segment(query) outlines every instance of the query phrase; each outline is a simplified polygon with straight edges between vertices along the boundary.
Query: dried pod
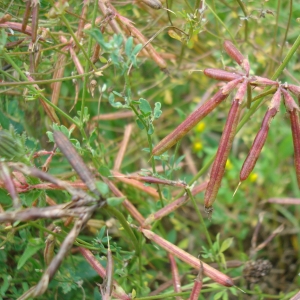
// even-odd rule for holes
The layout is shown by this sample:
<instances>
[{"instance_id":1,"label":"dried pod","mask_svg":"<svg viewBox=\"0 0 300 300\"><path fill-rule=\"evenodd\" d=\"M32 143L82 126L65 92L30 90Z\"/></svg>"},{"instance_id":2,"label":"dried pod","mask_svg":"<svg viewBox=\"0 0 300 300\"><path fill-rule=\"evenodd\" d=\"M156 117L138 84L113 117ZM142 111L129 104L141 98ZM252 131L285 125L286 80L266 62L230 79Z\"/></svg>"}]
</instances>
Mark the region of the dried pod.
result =
<instances>
[{"instance_id":1,"label":"dried pod","mask_svg":"<svg viewBox=\"0 0 300 300\"><path fill-rule=\"evenodd\" d=\"M82 159L77 152L74 147L69 140L62 132L58 131L54 131L53 133L54 139L57 145L61 151L68 160L71 165L88 188L96 195L100 197L102 197L101 196L95 184L95 182L94 178L92 174L85 164Z\"/></svg>"},{"instance_id":2,"label":"dried pod","mask_svg":"<svg viewBox=\"0 0 300 300\"><path fill-rule=\"evenodd\" d=\"M294 147L294 162L296 171L296 175L299 188L300 188L300 128L299 113L299 108L292 97L289 94L286 90L282 89L282 92L284 96L286 108L289 114L291 125L292 134Z\"/></svg>"},{"instance_id":3,"label":"dried pod","mask_svg":"<svg viewBox=\"0 0 300 300\"><path fill-rule=\"evenodd\" d=\"M265 86L270 86L274 85L278 86L279 85L277 81L270 80L270 79L258 76L254 76L250 81L251 86L252 85Z\"/></svg>"},{"instance_id":4,"label":"dried pod","mask_svg":"<svg viewBox=\"0 0 300 300\"><path fill-rule=\"evenodd\" d=\"M159 155L165 152L175 144L183 137L202 119L207 115L215 108L224 100L226 99L229 94L238 84L242 79L241 77L230 82L223 87L209 100L191 114L174 130L155 146L152 152L153 155Z\"/></svg>"},{"instance_id":5,"label":"dried pod","mask_svg":"<svg viewBox=\"0 0 300 300\"><path fill-rule=\"evenodd\" d=\"M230 110L228 116L223 132L220 142L218 150L212 168L209 181L204 198L205 208L209 214L212 210L212 205L216 198L219 189L221 184L221 181L225 171L225 167L229 154L235 134L240 114L241 108L241 102L246 92L247 88L247 81L244 81L239 88Z\"/></svg>"},{"instance_id":6,"label":"dried pod","mask_svg":"<svg viewBox=\"0 0 300 300\"><path fill-rule=\"evenodd\" d=\"M40 6L39 1L35 0L32 0L32 43L35 43L37 39L38 22L39 20L39 8Z\"/></svg>"},{"instance_id":7,"label":"dried pod","mask_svg":"<svg viewBox=\"0 0 300 300\"><path fill-rule=\"evenodd\" d=\"M294 95L299 96L300 96L300 87L295 85L289 84L287 85L287 89L291 91Z\"/></svg>"},{"instance_id":8,"label":"dried pod","mask_svg":"<svg viewBox=\"0 0 300 300\"><path fill-rule=\"evenodd\" d=\"M287 112L289 112L289 113L293 111L294 110L295 110L299 111L299 107L298 106L290 94L283 88L281 90L284 96L284 101Z\"/></svg>"},{"instance_id":9,"label":"dried pod","mask_svg":"<svg viewBox=\"0 0 300 300\"><path fill-rule=\"evenodd\" d=\"M242 76L236 73L228 72L220 69L216 69L208 68L204 70L204 74L209 77L218 80L227 81L231 81L238 78L241 78Z\"/></svg>"},{"instance_id":10,"label":"dried pod","mask_svg":"<svg viewBox=\"0 0 300 300\"><path fill-rule=\"evenodd\" d=\"M158 0L141 0L139 1L154 9L162 9L163 7L160 1Z\"/></svg>"},{"instance_id":11,"label":"dried pod","mask_svg":"<svg viewBox=\"0 0 300 300\"><path fill-rule=\"evenodd\" d=\"M227 40L225 40L223 45L225 50L229 56L233 59L246 71L247 75L248 75L250 68L249 62L248 59L244 58L244 57L231 41Z\"/></svg>"},{"instance_id":12,"label":"dried pod","mask_svg":"<svg viewBox=\"0 0 300 300\"><path fill-rule=\"evenodd\" d=\"M140 228L140 230L146 238L148 238L171 254L177 257L191 266L197 269L203 268L203 273L214 281L224 286L231 287L234 283L230 277L215 269L210 266L204 262L200 263L200 260L171 243L148 229Z\"/></svg>"},{"instance_id":13,"label":"dried pod","mask_svg":"<svg viewBox=\"0 0 300 300\"><path fill-rule=\"evenodd\" d=\"M49 234L45 242L44 256L44 260L47 266L50 264L54 256L54 249L56 241L56 237L52 234ZM62 230L61 229L60 227L56 227L53 231L54 233L58 233Z\"/></svg>"},{"instance_id":14,"label":"dried pod","mask_svg":"<svg viewBox=\"0 0 300 300\"><path fill-rule=\"evenodd\" d=\"M27 0L26 5L25 11L23 16L22 27L22 31L24 32L27 26L28 21L31 11L31 0Z\"/></svg>"},{"instance_id":15,"label":"dried pod","mask_svg":"<svg viewBox=\"0 0 300 300\"><path fill-rule=\"evenodd\" d=\"M277 113L279 109L281 95L281 91L279 88L274 95L271 102L270 106L263 119L260 130L258 132L255 138L248 155L244 163L240 172L240 181L246 180L254 168L257 160L265 143L268 133L271 121Z\"/></svg>"},{"instance_id":16,"label":"dried pod","mask_svg":"<svg viewBox=\"0 0 300 300\"><path fill-rule=\"evenodd\" d=\"M240 172L240 179L241 181L246 180L253 169L259 156L264 145L268 134L269 128L270 123L273 117L276 115L277 111L273 108L268 110L265 115L260 129L255 138L248 155L244 163Z\"/></svg>"}]
</instances>

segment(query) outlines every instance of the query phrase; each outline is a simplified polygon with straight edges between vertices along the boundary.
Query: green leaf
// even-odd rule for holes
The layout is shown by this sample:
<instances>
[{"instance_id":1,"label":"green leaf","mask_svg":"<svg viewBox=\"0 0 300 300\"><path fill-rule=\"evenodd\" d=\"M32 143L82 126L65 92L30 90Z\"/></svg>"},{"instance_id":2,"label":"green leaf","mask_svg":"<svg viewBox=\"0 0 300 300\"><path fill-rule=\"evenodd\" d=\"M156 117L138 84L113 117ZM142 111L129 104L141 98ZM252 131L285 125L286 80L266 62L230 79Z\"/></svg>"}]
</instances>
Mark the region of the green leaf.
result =
<instances>
[{"instance_id":1,"label":"green leaf","mask_svg":"<svg viewBox=\"0 0 300 300\"><path fill-rule=\"evenodd\" d=\"M128 58L129 57L131 56L131 54L133 43L133 37L129 37L127 40L126 44L125 45L125 52Z\"/></svg>"},{"instance_id":2,"label":"green leaf","mask_svg":"<svg viewBox=\"0 0 300 300\"><path fill-rule=\"evenodd\" d=\"M41 195L42 191L43 190L32 190L25 194L20 194L20 198L23 204L28 207L31 207L33 202Z\"/></svg>"},{"instance_id":3,"label":"green leaf","mask_svg":"<svg viewBox=\"0 0 300 300\"><path fill-rule=\"evenodd\" d=\"M9 275L4 274L0 276L3 280L2 285L1 283L0 294L1 296L5 296L5 293L7 290L9 288L12 277Z\"/></svg>"},{"instance_id":4,"label":"green leaf","mask_svg":"<svg viewBox=\"0 0 300 300\"><path fill-rule=\"evenodd\" d=\"M142 98L140 98L139 101L141 102L139 106L140 109L143 114L148 114L152 112L151 106L150 105L148 101Z\"/></svg>"},{"instance_id":5,"label":"green leaf","mask_svg":"<svg viewBox=\"0 0 300 300\"><path fill-rule=\"evenodd\" d=\"M99 45L100 44L103 49L103 50L108 51L112 49L112 45L109 43L105 42L103 35L99 29L95 28L94 28L90 30L85 31L87 32L86 33L93 37L96 41Z\"/></svg>"},{"instance_id":6,"label":"green leaf","mask_svg":"<svg viewBox=\"0 0 300 300\"><path fill-rule=\"evenodd\" d=\"M220 248L220 251L221 253L227 250L231 245L233 241L233 238L226 238L228 239L224 240Z\"/></svg>"},{"instance_id":7,"label":"green leaf","mask_svg":"<svg viewBox=\"0 0 300 300\"><path fill-rule=\"evenodd\" d=\"M152 135L154 132L154 127L152 123L151 125L150 123L149 128L147 133L150 135Z\"/></svg>"},{"instance_id":8,"label":"green leaf","mask_svg":"<svg viewBox=\"0 0 300 300\"><path fill-rule=\"evenodd\" d=\"M111 198L107 198L107 202L109 206L111 206L115 207L121 204L126 198L127 197L109 197Z\"/></svg>"},{"instance_id":9,"label":"green leaf","mask_svg":"<svg viewBox=\"0 0 300 300\"><path fill-rule=\"evenodd\" d=\"M106 177L111 176L111 172L110 172L109 168L103 165L98 169L98 170L101 175Z\"/></svg>"},{"instance_id":10,"label":"green leaf","mask_svg":"<svg viewBox=\"0 0 300 300\"><path fill-rule=\"evenodd\" d=\"M115 97L113 93L110 93L109 97L108 101L109 100L110 105L116 108L120 108L124 106L123 105L121 102L115 102Z\"/></svg>"},{"instance_id":11,"label":"green leaf","mask_svg":"<svg viewBox=\"0 0 300 300\"><path fill-rule=\"evenodd\" d=\"M214 300L216 300L221 299L225 291L221 291L217 293L214 295Z\"/></svg>"},{"instance_id":12,"label":"green leaf","mask_svg":"<svg viewBox=\"0 0 300 300\"><path fill-rule=\"evenodd\" d=\"M46 132L46 133L50 142L54 143L54 140L53 133L49 131Z\"/></svg>"},{"instance_id":13,"label":"green leaf","mask_svg":"<svg viewBox=\"0 0 300 300\"><path fill-rule=\"evenodd\" d=\"M101 194L101 195L105 195L108 194L109 190L108 186L104 182L98 181L96 181L95 184L97 188Z\"/></svg>"},{"instance_id":14,"label":"green leaf","mask_svg":"<svg viewBox=\"0 0 300 300\"><path fill-rule=\"evenodd\" d=\"M154 113L154 119L157 119L161 116L162 112L160 109L161 108L161 104L160 102L156 102L155 104Z\"/></svg>"},{"instance_id":15,"label":"green leaf","mask_svg":"<svg viewBox=\"0 0 300 300\"><path fill-rule=\"evenodd\" d=\"M0 189L0 204L7 205L8 205L12 204L12 200L10 196L9 196L7 191L3 189Z\"/></svg>"},{"instance_id":16,"label":"green leaf","mask_svg":"<svg viewBox=\"0 0 300 300\"><path fill-rule=\"evenodd\" d=\"M143 47L143 45L141 44L139 44L135 46L131 54L132 55L136 56Z\"/></svg>"},{"instance_id":17,"label":"green leaf","mask_svg":"<svg viewBox=\"0 0 300 300\"><path fill-rule=\"evenodd\" d=\"M137 126L142 130L145 128L143 124L140 120L141 119L136 119Z\"/></svg>"},{"instance_id":18,"label":"green leaf","mask_svg":"<svg viewBox=\"0 0 300 300\"><path fill-rule=\"evenodd\" d=\"M61 127L61 132L67 137L69 137L69 132L68 128L66 128L63 124Z\"/></svg>"},{"instance_id":19,"label":"green leaf","mask_svg":"<svg viewBox=\"0 0 300 300\"><path fill-rule=\"evenodd\" d=\"M32 257L35 254L41 249L43 248L45 244L44 243L41 239L30 239L30 240L27 245L25 250L20 258L18 262L17 267L18 270L21 269L28 259Z\"/></svg>"},{"instance_id":20,"label":"green leaf","mask_svg":"<svg viewBox=\"0 0 300 300\"><path fill-rule=\"evenodd\" d=\"M102 239L104 236L106 228L106 226L103 226L100 230L97 236L98 239L101 240L102 240Z\"/></svg>"},{"instance_id":21,"label":"green leaf","mask_svg":"<svg viewBox=\"0 0 300 300\"><path fill-rule=\"evenodd\" d=\"M117 96L123 98L123 95L115 91L112 92L112 93Z\"/></svg>"}]
</instances>

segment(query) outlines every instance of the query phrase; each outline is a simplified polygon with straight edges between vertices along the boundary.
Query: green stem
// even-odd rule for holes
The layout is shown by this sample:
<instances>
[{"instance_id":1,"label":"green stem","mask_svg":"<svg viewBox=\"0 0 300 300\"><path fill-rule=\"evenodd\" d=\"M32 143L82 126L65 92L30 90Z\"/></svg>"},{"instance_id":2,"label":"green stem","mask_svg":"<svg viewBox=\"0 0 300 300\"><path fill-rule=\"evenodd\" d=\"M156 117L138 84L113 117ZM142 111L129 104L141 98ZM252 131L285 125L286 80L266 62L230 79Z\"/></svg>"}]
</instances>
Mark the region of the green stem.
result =
<instances>
[{"instance_id":1,"label":"green stem","mask_svg":"<svg viewBox=\"0 0 300 300\"><path fill-rule=\"evenodd\" d=\"M79 78L86 77L90 76L90 75L94 74L94 71L93 71L83 74L71 76L60 78L44 80L29 81L25 81L19 82L21 81L13 82L8 82L0 83L0 88L1 86L5 87L22 86L24 85L45 84L57 82L62 81L66 81ZM16 81L16 78L15 78L6 72L3 72L0 68L0 73L1 73L13 80Z\"/></svg>"},{"instance_id":2,"label":"green stem","mask_svg":"<svg viewBox=\"0 0 300 300\"><path fill-rule=\"evenodd\" d=\"M93 69L96 70L95 67L92 63L90 59L83 46L81 45L72 29L68 21L64 15L60 15L61 18L67 28L73 39L75 43L78 48L79 49L80 49L87 60L87 65L92 65ZM92 23L93 25L95 24L93 23ZM95 2L97 2L96 0Z\"/></svg>"},{"instance_id":3,"label":"green stem","mask_svg":"<svg viewBox=\"0 0 300 300\"><path fill-rule=\"evenodd\" d=\"M187 187L186 191L189 196L189 197L191 200L197 215L204 230L205 235L209 245L216 259L216 254L214 250L212 241L208 231L205 225L204 219L203 218L201 212L200 212L194 197L192 194L190 189L188 188Z\"/></svg>"},{"instance_id":4,"label":"green stem","mask_svg":"<svg viewBox=\"0 0 300 300\"><path fill-rule=\"evenodd\" d=\"M137 255L138 257L140 252L139 243L135 235L124 216L120 211L115 208L111 206L106 206L105 209L106 210L112 214L113 216L117 218L129 236L134 247Z\"/></svg>"},{"instance_id":5,"label":"green stem","mask_svg":"<svg viewBox=\"0 0 300 300\"><path fill-rule=\"evenodd\" d=\"M208 8L219 22L225 29L228 33L230 36L233 43L237 46L237 44L235 39L233 35L225 24L219 17L211 7L206 3L206 5Z\"/></svg>"},{"instance_id":6,"label":"green stem","mask_svg":"<svg viewBox=\"0 0 300 300\"><path fill-rule=\"evenodd\" d=\"M247 16L248 18L248 13L246 8L243 2L244 1L238 0L237 1L243 12L245 17L245 42L247 42L248 38L248 21Z\"/></svg>"},{"instance_id":7,"label":"green stem","mask_svg":"<svg viewBox=\"0 0 300 300\"><path fill-rule=\"evenodd\" d=\"M83 123L84 111L85 103L87 92L87 77L84 77L83 85L83 89L81 107L81 111L80 118L81 128L83 129ZM85 66L85 73L87 73L91 64L94 69L94 67L88 56L90 56L92 44L92 37L90 34L88 44L88 55L84 54L87 58L87 62ZM96 1L95 0L94 4L92 20L92 28L96 27L95 26L95 24L97 9L98 2ZM84 133L84 130L82 130L83 131Z\"/></svg>"},{"instance_id":8,"label":"green stem","mask_svg":"<svg viewBox=\"0 0 300 300\"><path fill-rule=\"evenodd\" d=\"M291 21L292 14L293 10L293 0L291 0L289 1L290 5L289 10L289 15L286 29L284 37L282 43L279 56L279 59L281 59L282 55L285 42L286 42L289 29Z\"/></svg>"},{"instance_id":9,"label":"green stem","mask_svg":"<svg viewBox=\"0 0 300 300\"><path fill-rule=\"evenodd\" d=\"M143 125L146 130L146 131L148 142L150 153L152 153L152 147L153 149L152 143L152 139L150 134L148 134L148 129L149 129L146 123L142 117L140 115L135 107L131 102L131 88L129 76L128 75L126 70L124 74L125 78L125 90L127 101L127 103L130 107L134 113ZM164 206L164 203L160 187L161 186L157 185L157 190L159 194L160 200L162 207ZM151 156L151 164L153 173L156 174L155 160L153 156Z\"/></svg>"}]
</instances>

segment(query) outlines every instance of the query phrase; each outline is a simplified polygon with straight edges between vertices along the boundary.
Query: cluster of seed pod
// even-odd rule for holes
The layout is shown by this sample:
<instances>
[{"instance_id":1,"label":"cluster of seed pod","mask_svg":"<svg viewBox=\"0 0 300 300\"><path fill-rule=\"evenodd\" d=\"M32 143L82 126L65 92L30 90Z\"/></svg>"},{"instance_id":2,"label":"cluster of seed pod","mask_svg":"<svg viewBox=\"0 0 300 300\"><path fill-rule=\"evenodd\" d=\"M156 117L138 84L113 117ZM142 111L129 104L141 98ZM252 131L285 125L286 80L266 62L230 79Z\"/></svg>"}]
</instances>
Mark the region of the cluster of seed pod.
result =
<instances>
[{"instance_id":1,"label":"cluster of seed pod","mask_svg":"<svg viewBox=\"0 0 300 300\"><path fill-rule=\"evenodd\" d=\"M298 113L299 109L298 106L288 92L288 90L298 96L300 95L300 87L293 85L286 84L282 85L278 82L270 79L254 75L249 75L250 69L249 61L240 52L230 41L224 41L224 48L228 55L240 65L243 71L241 72L230 72L219 69L205 69L203 73L207 76L219 80L229 82L224 86L209 100L196 110L189 116L174 130L159 143L153 150L153 155L160 155L175 144L179 140L189 132L197 123L214 109L218 105L227 98L234 88L238 87L237 91L232 103L222 135L216 156L211 170L210 177L204 198L205 209L207 213L211 213L213 209L212 206L217 196L225 170L225 167L231 148L240 116L243 98L251 86L262 86L260 87L272 86L276 87L276 91L273 96L268 109L265 115L260 129L256 137L240 172L240 181L245 180L249 175L253 169L266 140L271 121L279 110L281 95L283 95L286 108L290 118L294 145L296 174L299 187L300 187L300 125Z\"/></svg>"}]
</instances>

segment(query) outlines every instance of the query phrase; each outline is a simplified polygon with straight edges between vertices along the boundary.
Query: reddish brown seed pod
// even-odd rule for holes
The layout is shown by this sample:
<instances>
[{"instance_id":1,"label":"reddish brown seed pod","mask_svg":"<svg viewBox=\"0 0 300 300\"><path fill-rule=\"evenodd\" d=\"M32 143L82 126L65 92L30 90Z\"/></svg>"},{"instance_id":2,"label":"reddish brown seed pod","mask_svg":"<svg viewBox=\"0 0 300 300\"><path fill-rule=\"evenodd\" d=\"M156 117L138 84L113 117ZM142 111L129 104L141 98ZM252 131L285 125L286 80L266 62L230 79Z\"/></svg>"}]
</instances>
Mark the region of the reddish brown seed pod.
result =
<instances>
[{"instance_id":1,"label":"reddish brown seed pod","mask_svg":"<svg viewBox=\"0 0 300 300\"><path fill-rule=\"evenodd\" d=\"M248 155L244 162L244 163L240 172L240 181L246 180L254 168L258 158L265 143L270 127L270 123L275 116L279 110L280 101L281 97L281 91L279 88L274 95L271 101L269 108L264 117L262 122L261 127L256 136L250 150Z\"/></svg>"},{"instance_id":2,"label":"reddish brown seed pod","mask_svg":"<svg viewBox=\"0 0 300 300\"><path fill-rule=\"evenodd\" d=\"M231 41L227 40L225 40L223 45L225 50L229 56L233 59L246 71L247 75L248 75L250 68L249 62L248 59L244 58L244 57Z\"/></svg>"},{"instance_id":3,"label":"reddish brown seed pod","mask_svg":"<svg viewBox=\"0 0 300 300\"><path fill-rule=\"evenodd\" d=\"M246 180L254 168L258 158L265 143L269 130L269 126L272 119L276 114L277 112L275 108L272 108L267 111L262 122L261 128L260 129L255 138L248 155L244 163L240 172L240 181L242 181Z\"/></svg>"},{"instance_id":4,"label":"reddish brown seed pod","mask_svg":"<svg viewBox=\"0 0 300 300\"><path fill-rule=\"evenodd\" d=\"M204 70L204 74L209 77L218 80L227 81L231 81L238 78L241 78L242 76L238 74L229 72L219 69L208 68Z\"/></svg>"},{"instance_id":5,"label":"reddish brown seed pod","mask_svg":"<svg viewBox=\"0 0 300 300\"><path fill-rule=\"evenodd\" d=\"M175 144L183 137L202 119L207 115L215 108L224 100L226 99L229 94L238 84L242 79L241 77L230 82L223 87L209 100L191 114L174 130L155 146L152 152L153 155L159 155L165 152Z\"/></svg>"},{"instance_id":6,"label":"reddish brown seed pod","mask_svg":"<svg viewBox=\"0 0 300 300\"><path fill-rule=\"evenodd\" d=\"M158 0L141 0L139 1L154 9L162 9L163 7L160 1Z\"/></svg>"},{"instance_id":7,"label":"reddish brown seed pod","mask_svg":"<svg viewBox=\"0 0 300 300\"><path fill-rule=\"evenodd\" d=\"M281 89L278 89L272 98L269 108L264 117L260 128L254 140L248 155L243 164L240 174L240 181L246 180L254 168L258 158L265 143L269 132L271 122L279 110L280 103L281 97Z\"/></svg>"},{"instance_id":8,"label":"reddish brown seed pod","mask_svg":"<svg viewBox=\"0 0 300 300\"><path fill-rule=\"evenodd\" d=\"M289 114L291 124L291 128L293 140L294 150L294 163L295 167L298 186L300 189L300 128L299 113L299 108L293 99L288 93L288 92L283 89L282 90L283 96L284 94L286 108Z\"/></svg>"},{"instance_id":9,"label":"reddish brown seed pod","mask_svg":"<svg viewBox=\"0 0 300 300\"><path fill-rule=\"evenodd\" d=\"M300 87L295 85L289 84L287 85L287 89L291 91L294 95L299 96L300 96Z\"/></svg>"},{"instance_id":10,"label":"reddish brown seed pod","mask_svg":"<svg viewBox=\"0 0 300 300\"><path fill-rule=\"evenodd\" d=\"M77 173L82 180L91 191L96 195L100 197L101 197L100 193L96 187L94 177L81 158L69 140L62 132L58 131L54 131L53 134L55 142L61 151L67 159L73 168Z\"/></svg>"},{"instance_id":11,"label":"reddish brown seed pod","mask_svg":"<svg viewBox=\"0 0 300 300\"><path fill-rule=\"evenodd\" d=\"M299 107L298 106L290 94L283 88L281 88L282 93L284 96L284 101L287 112L289 112L289 113L293 111L294 110L295 110L299 111Z\"/></svg>"},{"instance_id":12,"label":"reddish brown seed pod","mask_svg":"<svg viewBox=\"0 0 300 300\"><path fill-rule=\"evenodd\" d=\"M22 25L21 30L24 32L27 26L28 21L31 11L31 0L27 0L26 5L25 11L23 17Z\"/></svg>"},{"instance_id":13,"label":"reddish brown seed pod","mask_svg":"<svg viewBox=\"0 0 300 300\"><path fill-rule=\"evenodd\" d=\"M32 43L35 43L37 39L38 24L39 18L39 9L40 5L39 2L40 1L34 0L32 2Z\"/></svg>"},{"instance_id":14,"label":"reddish brown seed pod","mask_svg":"<svg viewBox=\"0 0 300 300\"><path fill-rule=\"evenodd\" d=\"M270 86L274 85L278 86L279 85L277 81L271 80L270 79L258 76L253 76L255 77L251 78L250 83L251 85L266 86Z\"/></svg>"},{"instance_id":15,"label":"reddish brown seed pod","mask_svg":"<svg viewBox=\"0 0 300 300\"><path fill-rule=\"evenodd\" d=\"M147 238L151 240L158 245L164 249L169 253L177 257L191 266L197 269L203 268L203 273L214 281L224 286L230 287L234 285L233 281L230 277L223 273L213 268L209 265L203 262L201 264L199 259L195 257L173 244L156 234L150 230L140 227L139 229L143 234Z\"/></svg>"},{"instance_id":16,"label":"reddish brown seed pod","mask_svg":"<svg viewBox=\"0 0 300 300\"><path fill-rule=\"evenodd\" d=\"M211 212L212 208L212 205L216 198L218 191L220 187L223 175L224 175L226 162L228 158L231 148L235 134L240 114L241 108L241 102L246 92L247 88L247 81L244 81L241 85L237 92L236 96L233 102L230 110L228 116L223 132L219 145L215 160L214 161L210 175L210 179L206 190L204 198L204 202L205 208L207 212Z\"/></svg>"}]
</instances>

